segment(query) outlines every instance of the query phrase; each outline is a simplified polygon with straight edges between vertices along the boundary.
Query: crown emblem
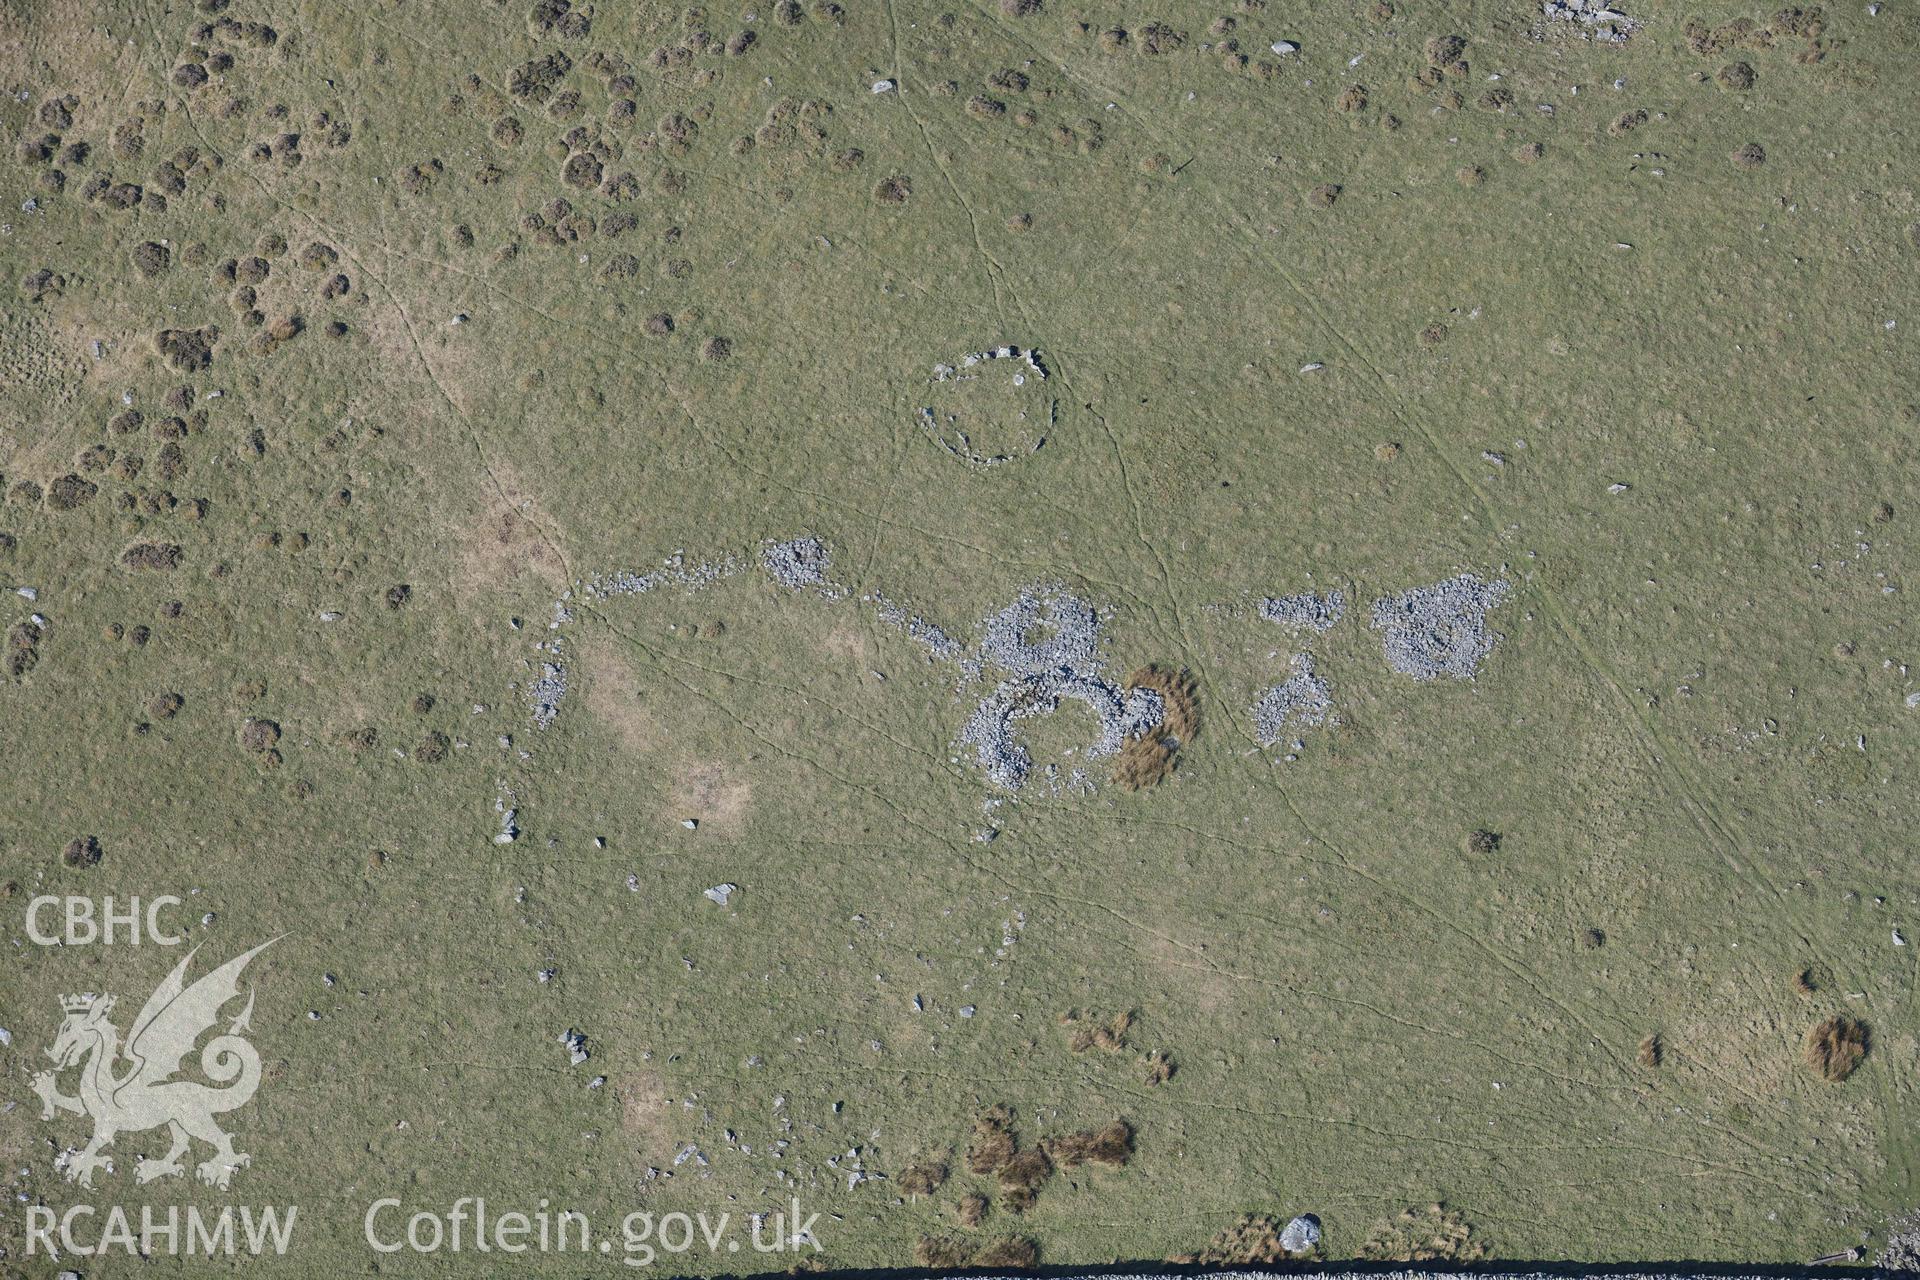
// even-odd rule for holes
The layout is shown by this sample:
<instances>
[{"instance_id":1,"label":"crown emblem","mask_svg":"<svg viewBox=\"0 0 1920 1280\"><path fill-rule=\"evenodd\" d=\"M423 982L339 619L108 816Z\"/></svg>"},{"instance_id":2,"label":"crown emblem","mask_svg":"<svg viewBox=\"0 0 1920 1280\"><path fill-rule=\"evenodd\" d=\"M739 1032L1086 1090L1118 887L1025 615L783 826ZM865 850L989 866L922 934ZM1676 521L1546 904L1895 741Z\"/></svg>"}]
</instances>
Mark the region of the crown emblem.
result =
<instances>
[{"instance_id":1,"label":"crown emblem","mask_svg":"<svg viewBox=\"0 0 1920 1280\"><path fill-rule=\"evenodd\" d=\"M63 1010L70 1013L90 1010L96 1003L96 994L92 992L87 992L60 996L60 1002Z\"/></svg>"}]
</instances>

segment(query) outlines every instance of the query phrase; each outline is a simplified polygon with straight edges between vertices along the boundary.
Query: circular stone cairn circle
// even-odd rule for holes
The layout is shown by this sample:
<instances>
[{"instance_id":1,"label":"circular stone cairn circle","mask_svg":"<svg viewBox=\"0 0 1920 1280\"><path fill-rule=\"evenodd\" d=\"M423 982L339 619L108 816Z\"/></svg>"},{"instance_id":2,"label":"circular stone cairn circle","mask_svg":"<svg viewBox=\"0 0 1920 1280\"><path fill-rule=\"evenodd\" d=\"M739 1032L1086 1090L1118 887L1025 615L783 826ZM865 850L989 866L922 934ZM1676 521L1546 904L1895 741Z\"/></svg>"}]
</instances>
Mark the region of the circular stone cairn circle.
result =
<instances>
[{"instance_id":1,"label":"circular stone cairn circle","mask_svg":"<svg viewBox=\"0 0 1920 1280\"><path fill-rule=\"evenodd\" d=\"M1064 699L1082 702L1098 720L1098 737L1083 750L1087 760L1116 755L1127 738L1149 732L1164 716L1164 702L1158 693L1148 688L1123 689L1101 674L1100 616L1092 606L1056 587L1036 586L1025 589L1011 605L986 619L979 649L981 665L1006 673L1006 678L979 703L960 734L959 742L972 749L975 762L994 784L1012 792L1025 786L1034 765L1030 753L1014 734L1017 720L1056 712ZM1075 781L1091 783L1076 770Z\"/></svg>"},{"instance_id":2,"label":"circular stone cairn circle","mask_svg":"<svg viewBox=\"0 0 1920 1280\"><path fill-rule=\"evenodd\" d=\"M960 413L941 413L934 405L924 404L917 410L921 426L949 454L981 469L999 466L1037 453L1045 444L1057 418L1058 401L1044 396L1044 421L1039 423L1036 437L1033 424L1025 422L1032 410L1015 408L1016 423L1013 428L1019 438L1032 441L1025 448L991 452L991 446L977 444L963 424ZM1044 383L1050 373L1036 350L1008 344L964 355L956 364L936 363L933 369L932 386L976 381L982 377L982 366L997 363L1012 365L1011 388L1017 390L1031 384Z\"/></svg>"}]
</instances>

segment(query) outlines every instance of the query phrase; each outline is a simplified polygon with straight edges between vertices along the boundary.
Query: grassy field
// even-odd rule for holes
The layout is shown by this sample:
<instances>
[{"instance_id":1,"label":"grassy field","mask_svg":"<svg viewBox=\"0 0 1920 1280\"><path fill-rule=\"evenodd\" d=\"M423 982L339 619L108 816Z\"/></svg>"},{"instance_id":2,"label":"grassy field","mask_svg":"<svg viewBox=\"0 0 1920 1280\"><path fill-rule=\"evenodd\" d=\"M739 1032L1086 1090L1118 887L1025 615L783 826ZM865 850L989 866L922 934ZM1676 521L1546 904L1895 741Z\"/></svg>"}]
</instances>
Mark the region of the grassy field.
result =
<instances>
[{"instance_id":1,"label":"grassy field","mask_svg":"<svg viewBox=\"0 0 1920 1280\"><path fill-rule=\"evenodd\" d=\"M764 1258L694 1249L654 1264L678 1272L1260 1256L1264 1216L1320 1215L1323 1256L1791 1262L1865 1245L1915 1202L1916 716L1905 559L1919 511L1915 12L1907 2L1782 11L1636 0L1610 25L1525 4L788 0L699 7L433 0L2 1L0 560L10 660L0 692L0 866L4 930L1 1275L54 1275L25 1238L28 1205L300 1205L287 1276L484 1274L475 1255L375 1253L361 1223L377 1198L439 1213L463 1196L588 1214L819 1212L819 1251ZM222 1189L131 1174L161 1138L127 1133L89 1192L56 1167L88 1122L42 1119L33 1087L71 991L112 991L129 1019L184 949L35 945L25 924L34 897L168 895L201 971L279 935L249 972L263 1084L227 1126L254 1161ZM1020 792L996 789L957 738L998 678L935 659L873 596L975 647L985 620L1040 583L1097 606L1106 680L1151 663L1193 675L1199 727L1158 786L1115 786L1079 705L1019 723L1037 772ZM1475 679L1410 680L1386 662L1371 602L1464 573L1512 584ZM1331 690L1331 719L1263 747L1249 709L1306 652ZM1868 1052L1843 1083L1809 1068L1806 1037L1833 1014L1865 1025ZM1261 598L1339 590L1347 610L1324 634L1261 620ZM769 580L765 546L808 535L829 553L824 589ZM673 558L721 570L643 592L581 589ZM1053 1174L993 1163L994 1107ZM1071 1135L1119 1120L1131 1150L1076 1165ZM1048 374L1024 378L964 355L1033 348ZM567 687L544 728L530 706L548 661ZM584 1258L520 1258L518 1275L581 1275ZM1087 768L1091 787L1047 787L1047 763Z\"/></svg>"}]
</instances>

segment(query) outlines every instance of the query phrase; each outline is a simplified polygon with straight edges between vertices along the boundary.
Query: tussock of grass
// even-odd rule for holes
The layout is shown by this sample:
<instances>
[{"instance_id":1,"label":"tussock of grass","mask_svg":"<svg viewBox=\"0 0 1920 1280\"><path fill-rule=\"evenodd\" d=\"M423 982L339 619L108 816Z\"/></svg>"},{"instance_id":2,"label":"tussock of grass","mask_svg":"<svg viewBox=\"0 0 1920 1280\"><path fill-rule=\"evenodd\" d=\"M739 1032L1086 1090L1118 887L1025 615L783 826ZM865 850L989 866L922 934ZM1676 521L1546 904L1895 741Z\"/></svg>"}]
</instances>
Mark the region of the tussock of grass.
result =
<instances>
[{"instance_id":1,"label":"tussock of grass","mask_svg":"<svg viewBox=\"0 0 1920 1280\"><path fill-rule=\"evenodd\" d=\"M973 1248L969 1242L952 1236L922 1236L915 1245L914 1254L915 1264L921 1267L940 1270L957 1269L967 1266L973 1257Z\"/></svg>"},{"instance_id":2,"label":"tussock of grass","mask_svg":"<svg viewBox=\"0 0 1920 1280\"><path fill-rule=\"evenodd\" d=\"M1194 1253L1170 1257L1168 1261L1176 1264L1247 1265L1271 1264L1287 1261L1291 1256L1281 1243L1284 1224L1270 1215L1248 1215L1221 1231L1202 1249Z\"/></svg>"},{"instance_id":3,"label":"tussock of grass","mask_svg":"<svg viewBox=\"0 0 1920 1280\"><path fill-rule=\"evenodd\" d=\"M1850 1077L1867 1054L1869 1047L1869 1031L1865 1024L1844 1015L1834 1015L1823 1020L1808 1033L1805 1049L1806 1062L1815 1073L1828 1081L1841 1082Z\"/></svg>"},{"instance_id":4,"label":"tussock of grass","mask_svg":"<svg viewBox=\"0 0 1920 1280\"><path fill-rule=\"evenodd\" d=\"M988 1243L974 1254L973 1261L974 1266L1022 1270L1034 1267L1038 1263L1039 1251L1037 1243L1029 1237L1010 1237Z\"/></svg>"},{"instance_id":5,"label":"tussock of grass","mask_svg":"<svg viewBox=\"0 0 1920 1280\"><path fill-rule=\"evenodd\" d=\"M985 1195L975 1192L966 1195L955 1205L955 1217L961 1226L971 1228L979 1226L987 1217L990 1203Z\"/></svg>"},{"instance_id":6,"label":"tussock of grass","mask_svg":"<svg viewBox=\"0 0 1920 1280\"><path fill-rule=\"evenodd\" d=\"M1410 1208L1377 1224L1361 1247L1359 1257L1372 1261L1461 1263L1477 1261L1488 1256L1485 1244L1473 1238L1472 1227L1458 1213L1434 1202L1421 1211Z\"/></svg>"},{"instance_id":7,"label":"tussock of grass","mask_svg":"<svg viewBox=\"0 0 1920 1280\"><path fill-rule=\"evenodd\" d=\"M1116 758L1112 774L1113 780L1127 790L1138 791L1157 785L1173 772L1176 750L1167 739L1150 736L1127 739Z\"/></svg>"},{"instance_id":8,"label":"tussock of grass","mask_svg":"<svg viewBox=\"0 0 1920 1280\"><path fill-rule=\"evenodd\" d=\"M1032 1205L1040 1188L1054 1173L1054 1165L1043 1148L1037 1146L1017 1153L1000 1167L998 1172L1002 1207L1012 1213L1021 1213Z\"/></svg>"},{"instance_id":9,"label":"tussock of grass","mask_svg":"<svg viewBox=\"0 0 1920 1280\"><path fill-rule=\"evenodd\" d=\"M944 1184L949 1176L949 1166L942 1160L921 1161L908 1167L901 1172L897 1180L902 1192L910 1197L927 1196Z\"/></svg>"},{"instance_id":10,"label":"tussock of grass","mask_svg":"<svg viewBox=\"0 0 1920 1280\"><path fill-rule=\"evenodd\" d=\"M1132 1155L1134 1133L1130 1124L1123 1119L1117 1119L1099 1129L1081 1131L1047 1139L1043 1144L1046 1153L1058 1167L1069 1169L1090 1163L1116 1168L1124 1167Z\"/></svg>"},{"instance_id":11,"label":"tussock of grass","mask_svg":"<svg viewBox=\"0 0 1920 1280\"><path fill-rule=\"evenodd\" d=\"M1644 1067L1651 1069L1659 1067L1664 1059L1665 1047L1661 1037L1656 1033L1649 1033L1640 1042L1637 1053L1638 1062Z\"/></svg>"},{"instance_id":12,"label":"tussock of grass","mask_svg":"<svg viewBox=\"0 0 1920 1280\"><path fill-rule=\"evenodd\" d=\"M995 1173L1012 1159L1016 1152L1016 1142L1013 1134L1011 1113L1004 1105L996 1105L983 1112L975 1121L972 1141L967 1152L967 1166L972 1173L983 1176Z\"/></svg>"},{"instance_id":13,"label":"tussock of grass","mask_svg":"<svg viewBox=\"0 0 1920 1280\"><path fill-rule=\"evenodd\" d=\"M1103 1021L1096 1021L1098 1015L1084 1014L1076 1008L1061 1016L1060 1022L1068 1031L1068 1046L1072 1052L1079 1053L1097 1048L1109 1053L1118 1052L1127 1047L1127 1037L1134 1020L1132 1011L1122 1011L1109 1016Z\"/></svg>"}]
</instances>

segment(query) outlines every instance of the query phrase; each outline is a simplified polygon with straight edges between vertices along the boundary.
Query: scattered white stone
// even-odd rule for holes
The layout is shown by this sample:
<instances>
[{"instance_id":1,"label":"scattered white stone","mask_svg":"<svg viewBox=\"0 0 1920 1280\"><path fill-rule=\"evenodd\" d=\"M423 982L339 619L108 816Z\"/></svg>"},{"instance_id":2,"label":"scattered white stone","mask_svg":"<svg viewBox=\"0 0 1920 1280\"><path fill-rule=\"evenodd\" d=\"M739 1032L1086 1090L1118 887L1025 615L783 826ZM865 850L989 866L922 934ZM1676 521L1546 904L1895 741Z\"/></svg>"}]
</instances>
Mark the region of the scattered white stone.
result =
<instances>
[{"instance_id":1,"label":"scattered white stone","mask_svg":"<svg viewBox=\"0 0 1920 1280\"><path fill-rule=\"evenodd\" d=\"M1907 942L1902 933L1898 928L1894 928L1891 933L1892 941L1895 946L1902 947L1906 946Z\"/></svg>"},{"instance_id":2,"label":"scattered white stone","mask_svg":"<svg viewBox=\"0 0 1920 1280\"><path fill-rule=\"evenodd\" d=\"M1278 55L1287 56L1298 52L1300 46L1296 43L1288 40L1274 41L1270 46L1271 51Z\"/></svg>"},{"instance_id":3,"label":"scattered white stone","mask_svg":"<svg viewBox=\"0 0 1920 1280\"><path fill-rule=\"evenodd\" d=\"M723 907L727 906L732 895L738 891L738 886L731 883L723 883L705 890L703 896Z\"/></svg>"},{"instance_id":4,"label":"scattered white stone","mask_svg":"<svg viewBox=\"0 0 1920 1280\"><path fill-rule=\"evenodd\" d=\"M681 824L684 829L691 830L697 829L698 825L698 820L693 818L682 819Z\"/></svg>"},{"instance_id":5,"label":"scattered white stone","mask_svg":"<svg viewBox=\"0 0 1920 1280\"><path fill-rule=\"evenodd\" d=\"M1299 372L1303 374L1320 371L1326 366L1321 362L1311 362L1302 366Z\"/></svg>"},{"instance_id":6,"label":"scattered white stone","mask_svg":"<svg viewBox=\"0 0 1920 1280\"><path fill-rule=\"evenodd\" d=\"M871 91L875 96L895 91L896 85L892 79L882 79L872 82Z\"/></svg>"}]
</instances>

